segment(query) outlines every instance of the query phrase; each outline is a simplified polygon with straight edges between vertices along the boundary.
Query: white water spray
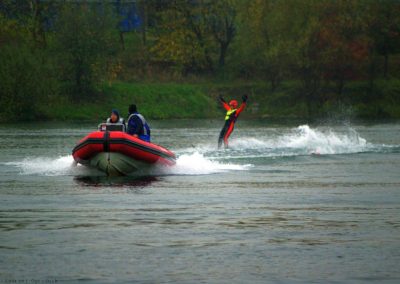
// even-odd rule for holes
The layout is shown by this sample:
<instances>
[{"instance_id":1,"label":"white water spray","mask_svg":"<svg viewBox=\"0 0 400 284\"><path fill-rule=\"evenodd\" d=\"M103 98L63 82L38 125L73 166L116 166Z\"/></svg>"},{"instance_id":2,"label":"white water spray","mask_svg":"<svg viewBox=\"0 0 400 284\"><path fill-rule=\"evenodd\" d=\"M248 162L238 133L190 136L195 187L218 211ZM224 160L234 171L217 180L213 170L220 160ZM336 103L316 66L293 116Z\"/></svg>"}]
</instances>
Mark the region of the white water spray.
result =
<instances>
[{"instance_id":1,"label":"white water spray","mask_svg":"<svg viewBox=\"0 0 400 284\"><path fill-rule=\"evenodd\" d=\"M332 154L347 154L364 152L382 148L369 143L354 130L350 129L343 133L338 133L328 130L313 129L306 125L302 125L286 133L280 134L276 131L270 133L261 133L257 138L251 137L250 138L244 137L231 139L230 150L217 150L215 145L208 142L203 144L199 144L187 149L182 149L177 151L177 162L175 166L162 168L161 174L187 175L201 175L225 172L230 171L246 171L253 165L234 162L238 159L249 159L263 157L277 157L319 154L323 155ZM55 158L45 157L36 157L26 158L20 161L4 163L7 165L15 167L19 169L21 174L32 175L56 176L81 174L85 173L89 174L89 170L85 167L81 166L73 167L73 156L68 155Z\"/></svg>"},{"instance_id":2,"label":"white water spray","mask_svg":"<svg viewBox=\"0 0 400 284\"><path fill-rule=\"evenodd\" d=\"M283 137L280 139L280 143L285 147L299 149L303 149L311 154L335 154L356 153L366 151L368 146L366 140L360 137L357 132L351 129L345 134L339 134L331 131L323 132L315 129L311 129L308 125L302 125L297 128L294 133Z\"/></svg>"},{"instance_id":3,"label":"white water spray","mask_svg":"<svg viewBox=\"0 0 400 284\"><path fill-rule=\"evenodd\" d=\"M363 152L370 150L373 145L368 144L366 140L358 135L358 133L354 130L350 129L344 134L337 133L330 130L326 131L311 128L307 125L302 125L288 133L281 135L266 136L259 138L240 138L231 142L231 147L234 149L242 149L265 150L266 156L289 156L298 155L321 154L347 154ZM259 150L257 154L261 154Z\"/></svg>"},{"instance_id":4,"label":"white water spray","mask_svg":"<svg viewBox=\"0 0 400 284\"><path fill-rule=\"evenodd\" d=\"M184 154L178 157L177 161L175 166L163 168L162 172L166 174L183 175L201 175L218 173L230 171L241 171L249 169L252 165L243 165L228 163L221 163L205 157L201 153L196 152L189 154Z\"/></svg>"},{"instance_id":5,"label":"white water spray","mask_svg":"<svg viewBox=\"0 0 400 284\"><path fill-rule=\"evenodd\" d=\"M30 158L26 158L21 161L12 162L4 163L7 165L16 167L20 169L21 174L32 175L39 174L37 175L51 176L55 176L68 175L73 174L76 167L73 166L73 159L71 155L67 155L65 156L61 156L57 158L41 157Z\"/></svg>"}]
</instances>

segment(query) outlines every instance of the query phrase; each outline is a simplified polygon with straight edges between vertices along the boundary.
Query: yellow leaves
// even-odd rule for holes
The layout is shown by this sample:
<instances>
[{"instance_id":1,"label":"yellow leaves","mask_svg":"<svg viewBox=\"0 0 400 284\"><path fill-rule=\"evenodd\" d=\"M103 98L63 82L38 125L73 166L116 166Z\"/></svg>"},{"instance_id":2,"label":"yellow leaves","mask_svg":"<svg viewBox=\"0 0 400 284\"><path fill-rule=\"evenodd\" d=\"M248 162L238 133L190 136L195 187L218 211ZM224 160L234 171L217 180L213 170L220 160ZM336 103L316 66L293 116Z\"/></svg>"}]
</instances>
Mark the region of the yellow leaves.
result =
<instances>
[{"instance_id":1,"label":"yellow leaves","mask_svg":"<svg viewBox=\"0 0 400 284\"><path fill-rule=\"evenodd\" d=\"M185 26L181 25L180 27L177 26L172 30L159 36L154 46L150 50L157 60L160 61L173 62L179 65L189 64L194 58L198 57L201 52L199 48L198 44L196 44L195 34L191 31Z\"/></svg>"},{"instance_id":2,"label":"yellow leaves","mask_svg":"<svg viewBox=\"0 0 400 284\"><path fill-rule=\"evenodd\" d=\"M25 39L29 35L26 29L20 25L18 23L16 20L5 18L0 12L0 46L11 43L21 40Z\"/></svg>"},{"instance_id":3,"label":"yellow leaves","mask_svg":"<svg viewBox=\"0 0 400 284\"><path fill-rule=\"evenodd\" d=\"M113 81L117 79L119 74L123 70L123 66L121 62L119 61L115 61L117 62L109 62L108 65L108 82L109 86L111 86Z\"/></svg>"}]
</instances>

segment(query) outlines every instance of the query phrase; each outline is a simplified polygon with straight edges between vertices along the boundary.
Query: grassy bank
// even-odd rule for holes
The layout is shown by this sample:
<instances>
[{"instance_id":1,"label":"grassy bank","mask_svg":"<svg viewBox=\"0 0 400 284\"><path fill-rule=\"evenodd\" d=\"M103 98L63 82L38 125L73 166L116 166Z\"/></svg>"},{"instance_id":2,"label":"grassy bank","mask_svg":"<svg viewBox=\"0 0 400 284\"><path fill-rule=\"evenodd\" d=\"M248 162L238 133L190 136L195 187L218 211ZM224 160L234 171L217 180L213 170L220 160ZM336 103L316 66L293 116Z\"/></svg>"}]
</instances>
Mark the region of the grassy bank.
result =
<instances>
[{"instance_id":1,"label":"grassy bank","mask_svg":"<svg viewBox=\"0 0 400 284\"><path fill-rule=\"evenodd\" d=\"M128 105L136 102L140 112L150 119L181 118L211 118L223 116L221 108L217 102L218 95L223 95L228 100L234 98L240 101L243 94L249 94L249 101L248 108L242 115L246 118L306 118L309 114L305 98L301 92L301 82L283 82L276 90L271 91L270 86L264 82L203 83L132 83L120 82L114 83L110 86L105 86L96 101L80 104L75 104L59 98L43 106L43 116L51 120L78 120L101 121L107 118L112 108L117 108L126 118ZM372 93L365 82L355 82L347 84L338 100L333 86L328 85L321 89L319 96L324 99L321 103L311 105L314 118L330 116L337 117L372 118L400 118L400 80L383 80L375 82Z\"/></svg>"},{"instance_id":2,"label":"grassy bank","mask_svg":"<svg viewBox=\"0 0 400 284\"><path fill-rule=\"evenodd\" d=\"M135 103L138 107L138 110L148 118L153 119L178 118L208 118L216 116L216 107L209 107L215 104L213 100L202 89L195 85L169 83L171 84L156 84L126 83L120 82L103 88L102 93L96 101L80 104L71 103L65 100L57 100L43 110L46 117L56 120L83 120L98 121L106 119L114 107L126 118L129 104Z\"/></svg>"}]
</instances>

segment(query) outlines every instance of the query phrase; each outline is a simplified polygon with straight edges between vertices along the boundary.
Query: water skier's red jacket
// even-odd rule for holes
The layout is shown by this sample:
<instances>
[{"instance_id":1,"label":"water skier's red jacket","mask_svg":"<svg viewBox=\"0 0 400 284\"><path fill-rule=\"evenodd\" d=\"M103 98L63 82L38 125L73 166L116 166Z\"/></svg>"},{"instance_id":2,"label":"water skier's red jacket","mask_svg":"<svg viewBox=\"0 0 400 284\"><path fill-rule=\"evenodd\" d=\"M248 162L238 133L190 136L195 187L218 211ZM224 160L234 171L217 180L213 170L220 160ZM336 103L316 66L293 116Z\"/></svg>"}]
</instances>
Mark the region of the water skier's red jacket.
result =
<instances>
[{"instance_id":1,"label":"water skier's red jacket","mask_svg":"<svg viewBox=\"0 0 400 284\"><path fill-rule=\"evenodd\" d=\"M246 106L246 104L247 96L243 96L243 101L239 108L237 108L237 101L233 100L229 104L227 103L221 98L220 99L223 106L227 112L225 118L225 122L224 126L221 131L220 134L218 142L218 147L221 147L222 143L223 140L225 147L228 147L228 139L232 132L234 128L234 125L241 112L243 111Z\"/></svg>"}]
</instances>

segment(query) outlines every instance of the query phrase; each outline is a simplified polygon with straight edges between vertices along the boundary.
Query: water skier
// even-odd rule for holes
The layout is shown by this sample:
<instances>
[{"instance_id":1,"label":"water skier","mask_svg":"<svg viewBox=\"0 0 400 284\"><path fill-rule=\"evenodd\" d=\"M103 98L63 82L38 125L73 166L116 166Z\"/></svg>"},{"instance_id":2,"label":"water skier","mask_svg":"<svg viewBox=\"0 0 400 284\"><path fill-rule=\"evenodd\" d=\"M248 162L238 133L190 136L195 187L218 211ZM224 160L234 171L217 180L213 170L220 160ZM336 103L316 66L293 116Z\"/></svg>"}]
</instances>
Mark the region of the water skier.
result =
<instances>
[{"instance_id":1,"label":"water skier","mask_svg":"<svg viewBox=\"0 0 400 284\"><path fill-rule=\"evenodd\" d=\"M228 139L232 132L233 132L234 126L235 123L240 114L244 109L245 108L248 97L249 96L246 95L242 96L242 103L238 109L238 102L235 100L231 100L228 104L221 95L219 99L226 111L225 122L225 123L220 133L218 141L218 148L222 147L222 142L224 142L225 149L226 148L228 148Z\"/></svg>"}]
</instances>

